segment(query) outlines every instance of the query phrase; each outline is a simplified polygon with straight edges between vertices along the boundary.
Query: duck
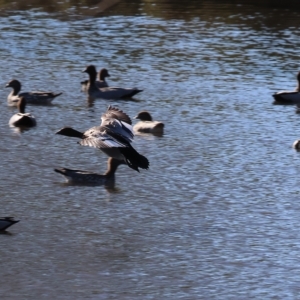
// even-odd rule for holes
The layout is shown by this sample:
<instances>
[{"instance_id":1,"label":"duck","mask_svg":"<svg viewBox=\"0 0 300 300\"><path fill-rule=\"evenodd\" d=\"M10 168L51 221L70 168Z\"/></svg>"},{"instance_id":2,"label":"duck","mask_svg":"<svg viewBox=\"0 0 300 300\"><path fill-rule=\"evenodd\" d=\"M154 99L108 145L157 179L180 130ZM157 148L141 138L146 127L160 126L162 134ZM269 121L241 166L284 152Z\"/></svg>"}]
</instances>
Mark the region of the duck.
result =
<instances>
[{"instance_id":1,"label":"duck","mask_svg":"<svg viewBox=\"0 0 300 300\"><path fill-rule=\"evenodd\" d=\"M19 99L18 104L18 108L19 112L11 117L9 121L9 125L12 127L32 127L36 126L36 121L35 117L31 114L29 113L25 113L26 101L25 97L21 96Z\"/></svg>"},{"instance_id":2,"label":"duck","mask_svg":"<svg viewBox=\"0 0 300 300\"><path fill-rule=\"evenodd\" d=\"M88 73L89 77L89 81L88 82L86 91L91 98L113 99L131 98L132 97L138 93L142 92L142 90L135 88L130 88L112 87L108 87L98 88L96 84L96 78L97 74L96 69L94 65L89 65L82 71Z\"/></svg>"},{"instance_id":3,"label":"duck","mask_svg":"<svg viewBox=\"0 0 300 300\"><path fill-rule=\"evenodd\" d=\"M99 88L109 87L107 86L109 86L105 79L106 77L110 77L110 74L109 74L107 69L106 68L102 68L99 72L98 75L98 79L99 80L95 81L95 85ZM88 88L89 79L81 82L81 89L83 92L87 92Z\"/></svg>"},{"instance_id":4,"label":"duck","mask_svg":"<svg viewBox=\"0 0 300 300\"><path fill-rule=\"evenodd\" d=\"M298 139L299 140L295 140L293 144L293 148L297 150L300 150L300 140Z\"/></svg>"},{"instance_id":5,"label":"duck","mask_svg":"<svg viewBox=\"0 0 300 300\"><path fill-rule=\"evenodd\" d=\"M0 217L0 231L5 231L6 229L14 224L19 222L19 220L16 220L12 217Z\"/></svg>"},{"instance_id":6,"label":"duck","mask_svg":"<svg viewBox=\"0 0 300 300\"><path fill-rule=\"evenodd\" d=\"M51 104L54 99L55 98L61 95L62 93L45 92L41 91L24 92L19 94L21 90L21 83L17 79L13 79L6 84L6 87L11 87L12 89L11 93L8 95L7 100L9 105L12 106L16 106L19 100L19 97L24 96L27 102L27 103L34 104L41 104L46 105Z\"/></svg>"},{"instance_id":7,"label":"duck","mask_svg":"<svg viewBox=\"0 0 300 300\"><path fill-rule=\"evenodd\" d=\"M149 162L147 158L136 151L131 145L134 135L132 126L132 122L129 116L121 110L109 105L107 110L101 117L101 125L93 127L84 132L77 131L71 127L65 127L57 131L56 134L72 137L75 137L81 139L79 143L80 145L94 147L99 149L110 157L120 160L124 160L129 167L139 172L139 168L145 169L149 169Z\"/></svg>"},{"instance_id":8,"label":"duck","mask_svg":"<svg viewBox=\"0 0 300 300\"><path fill-rule=\"evenodd\" d=\"M133 118L135 119L139 119L140 121L133 126L133 130L136 132L147 133L159 134L163 134L164 128L164 123L157 121L153 121L151 114L147 111L141 111Z\"/></svg>"},{"instance_id":9,"label":"duck","mask_svg":"<svg viewBox=\"0 0 300 300\"><path fill-rule=\"evenodd\" d=\"M107 162L108 168L107 166L107 171L103 174L99 174L91 172L81 170L77 170L65 168L55 168L54 171L64 176L67 181L67 182L72 183L84 184L99 185L113 185L115 180L115 173L119 165L125 164L125 160L120 160L110 157L109 157Z\"/></svg>"},{"instance_id":10,"label":"duck","mask_svg":"<svg viewBox=\"0 0 300 300\"><path fill-rule=\"evenodd\" d=\"M275 101L275 103L280 104L300 104L300 70L297 75L297 77L298 85L294 91L280 91L272 95Z\"/></svg>"}]
</instances>

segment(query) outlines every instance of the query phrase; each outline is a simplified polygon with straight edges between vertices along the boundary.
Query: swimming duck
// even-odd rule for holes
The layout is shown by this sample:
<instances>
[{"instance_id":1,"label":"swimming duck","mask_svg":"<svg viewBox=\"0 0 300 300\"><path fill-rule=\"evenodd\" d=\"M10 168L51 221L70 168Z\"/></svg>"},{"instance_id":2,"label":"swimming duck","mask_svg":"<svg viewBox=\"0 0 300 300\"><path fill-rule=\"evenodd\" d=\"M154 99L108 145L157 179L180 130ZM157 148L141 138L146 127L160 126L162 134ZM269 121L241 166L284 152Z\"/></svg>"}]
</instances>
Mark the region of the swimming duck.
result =
<instances>
[{"instance_id":1,"label":"swimming duck","mask_svg":"<svg viewBox=\"0 0 300 300\"><path fill-rule=\"evenodd\" d=\"M124 164L125 164L124 160L120 160L110 157L109 156L107 163L108 167L106 172L103 175L86 171L69 169L65 168L54 169L54 171L64 176L68 182L75 183L87 184L98 185L110 185L114 184L115 177L115 173L119 165Z\"/></svg>"},{"instance_id":2,"label":"swimming duck","mask_svg":"<svg viewBox=\"0 0 300 300\"><path fill-rule=\"evenodd\" d=\"M12 217L0 217L0 231L4 231L5 230L9 227L18 222L20 221L18 220L14 220L14 218Z\"/></svg>"},{"instance_id":3,"label":"swimming duck","mask_svg":"<svg viewBox=\"0 0 300 300\"><path fill-rule=\"evenodd\" d=\"M99 79L96 82L95 80L95 85L99 88L109 87L108 86L108 84L105 79L106 77L110 77L110 76L107 69L103 68L99 71L98 76ZM87 92L88 88L89 79L81 82L81 89L83 92Z\"/></svg>"},{"instance_id":4,"label":"swimming duck","mask_svg":"<svg viewBox=\"0 0 300 300\"><path fill-rule=\"evenodd\" d=\"M34 104L51 104L54 98L55 98L62 94L62 93L45 92L41 91L24 92L19 94L19 93L21 89L21 84L18 80L14 79L12 80L6 84L6 87L10 87L13 89L7 98L8 104L12 106L17 105L20 96L26 97L25 98L27 102L27 103Z\"/></svg>"},{"instance_id":5,"label":"swimming duck","mask_svg":"<svg viewBox=\"0 0 300 300\"><path fill-rule=\"evenodd\" d=\"M147 133L162 134L163 134L164 128L164 123L158 121L154 121L153 122L152 117L148 111L140 111L137 116L133 117L136 119L142 120L136 124L134 125L133 130L137 132Z\"/></svg>"},{"instance_id":6,"label":"swimming duck","mask_svg":"<svg viewBox=\"0 0 300 300\"><path fill-rule=\"evenodd\" d=\"M36 121L34 116L29 113L25 113L26 101L25 97L21 96L19 99L18 104L19 113L15 114L11 117L9 121L9 125L12 127L32 127L36 126Z\"/></svg>"},{"instance_id":7,"label":"swimming duck","mask_svg":"<svg viewBox=\"0 0 300 300\"><path fill-rule=\"evenodd\" d=\"M300 103L300 72L298 72L297 77L298 84L297 88L293 91L281 91L276 93L272 95L275 100L275 103L284 104L295 104Z\"/></svg>"},{"instance_id":8,"label":"swimming duck","mask_svg":"<svg viewBox=\"0 0 300 300\"><path fill-rule=\"evenodd\" d=\"M86 91L91 98L115 99L126 98L130 98L136 94L143 91L136 88L128 88L112 87L108 87L98 88L96 84L96 76L97 74L95 66L91 65L89 65L83 72L87 72L89 76L89 80Z\"/></svg>"},{"instance_id":9,"label":"swimming duck","mask_svg":"<svg viewBox=\"0 0 300 300\"><path fill-rule=\"evenodd\" d=\"M131 145L134 136L132 126L132 122L127 114L115 107L109 106L106 112L101 117L102 122L101 122L100 126L93 127L83 133L76 130L70 127L64 127L55 133L71 137L76 137L81 139L80 144L86 146L94 147L101 150L110 157L120 160L124 160L129 167L139 172L139 168L148 169L149 165L149 162L147 158L137 152Z\"/></svg>"},{"instance_id":10,"label":"swimming duck","mask_svg":"<svg viewBox=\"0 0 300 300\"><path fill-rule=\"evenodd\" d=\"M296 140L293 144L293 148L297 150L300 150L300 140Z\"/></svg>"}]
</instances>

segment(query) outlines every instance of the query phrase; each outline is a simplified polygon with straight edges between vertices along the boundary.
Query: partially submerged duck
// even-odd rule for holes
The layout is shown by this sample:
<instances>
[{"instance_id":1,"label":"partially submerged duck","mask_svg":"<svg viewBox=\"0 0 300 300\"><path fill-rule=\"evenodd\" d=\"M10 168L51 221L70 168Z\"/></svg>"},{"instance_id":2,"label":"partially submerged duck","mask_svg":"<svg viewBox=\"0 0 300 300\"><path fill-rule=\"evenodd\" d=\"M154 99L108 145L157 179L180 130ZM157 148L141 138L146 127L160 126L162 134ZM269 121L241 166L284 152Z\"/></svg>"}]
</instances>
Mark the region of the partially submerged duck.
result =
<instances>
[{"instance_id":1,"label":"partially submerged duck","mask_svg":"<svg viewBox=\"0 0 300 300\"><path fill-rule=\"evenodd\" d=\"M84 72L88 73L89 77L89 81L88 82L86 91L91 98L115 99L127 98L130 98L139 93L143 91L136 88L130 88L110 87L98 88L96 84L96 78L97 74L95 66L91 65L87 66L83 72Z\"/></svg>"},{"instance_id":2,"label":"partially submerged duck","mask_svg":"<svg viewBox=\"0 0 300 300\"><path fill-rule=\"evenodd\" d=\"M137 132L145 133L162 134L163 134L164 128L164 123L158 121L154 121L153 122L152 117L148 111L140 111L137 116L133 117L136 119L139 119L140 121L134 125L133 130Z\"/></svg>"},{"instance_id":3,"label":"partially submerged duck","mask_svg":"<svg viewBox=\"0 0 300 300\"><path fill-rule=\"evenodd\" d=\"M7 100L9 105L12 106L17 105L19 98L23 96L26 99L27 103L34 104L41 104L45 105L50 104L53 100L55 98L62 94L62 93L45 92L41 91L36 91L19 93L21 89L21 84L18 80L14 79L12 80L6 84L6 87L11 87L12 89L11 93L8 95Z\"/></svg>"},{"instance_id":4,"label":"partially submerged duck","mask_svg":"<svg viewBox=\"0 0 300 300\"><path fill-rule=\"evenodd\" d=\"M5 231L6 229L14 224L19 222L19 220L16 220L12 217L0 217L0 231Z\"/></svg>"},{"instance_id":5,"label":"partially submerged duck","mask_svg":"<svg viewBox=\"0 0 300 300\"><path fill-rule=\"evenodd\" d=\"M98 80L95 81L95 86L99 88L109 87L107 86L109 86L105 79L106 77L110 77L110 76L107 69L103 68L99 71L98 76ZM85 92L87 92L88 88L89 79L81 82L81 90Z\"/></svg>"},{"instance_id":6,"label":"partially submerged duck","mask_svg":"<svg viewBox=\"0 0 300 300\"><path fill-rule=\"evenodd\" d=\"M102 121L100 126L95 126L84 132L80 132L70 127L65 127L59 130L56 134L64 135L66 136L80 138L80 144L86 146L94 147L99 149L109 156L119 160L124 160L129 167L139 172L139 168L148 169L149 165L149 162L147 158L137 152L131 145L134 136L132 126L132 122L129 116L117 108L109 106L106 112L102 115L101 119Z\"/></svg>"},{"instance_id":7,"label":"partially submerged duck","mask_svg":"<svg viewBox=\"0 0 300 300\"><path fill-rule=\"evenodd\" d=\"M298 85L294 91L281 91L276 93L272 95L275 101L275 103L280 104L300 104L300 70L297 75L297 77Z\"/></svg>"},{"instance_id":8,"label":"partially submerged duck","mask_svg":"<svg viewBox=\"0 0 300 300\"><path fill-rule=\"evenodd\" d=\"M300 140L299 139L295 141L294 140L293 147L294 149L299 150L300 150Z\"/></svg>"},{"instance_id":9,"label":"partially submerged duck","mask_svg":"<svg viewBox=\"0 0 300 300\"><path fill-rule=\"evenodd\" d=\"M25 113L26 101L25 97L21 96L19 99L18 104L18 108L19 112L11 117L9 121L9 125L12 127L32 127L36 126L36 121L35 117L31 114L29 113Z\"/></svg>"},{"instance_id":10,"label":"partially submerged duck","mask_svg":"<svg viewBox=\"0 0 300 300\"><path fill-rule=\"evenodd\" d=\"M120 160L110 157L109 157L107 162L108 168L107 166L107 170L103 175L91 172L80 170L78 170L63 168L54 169L54 171L62 175L66 178L67 182L80 184L103 185L113 185L115 180L115 173L119 165L124 164L125 164L124 160Z\"/></svg>"}]
</instances>

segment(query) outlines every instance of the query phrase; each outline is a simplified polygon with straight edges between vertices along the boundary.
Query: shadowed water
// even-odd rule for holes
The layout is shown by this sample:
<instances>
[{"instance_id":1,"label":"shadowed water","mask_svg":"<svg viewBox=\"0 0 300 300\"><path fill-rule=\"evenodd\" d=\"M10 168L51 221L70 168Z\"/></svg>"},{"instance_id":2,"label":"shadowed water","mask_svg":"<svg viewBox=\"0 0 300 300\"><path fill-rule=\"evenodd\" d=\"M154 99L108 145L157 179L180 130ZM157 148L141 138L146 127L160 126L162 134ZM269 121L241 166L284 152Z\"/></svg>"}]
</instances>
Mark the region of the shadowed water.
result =
<instances>
[{"instance_id":1,"label":"shadowed water","mask_svg":"<svg viewBox=\"0 0 300 300\"><path fill-rule=\"evenodd\" d=\"M272 93L284 89L295 89L299 63L300 34L298 28L300 10L247 4L239 5L224 1L191 1L176 5L170 1L123 1L100 11L89 11L97 2L63 2L55 5L25 2L24 7L1 0L0 38L1 82L0 156L1 168L0 179L1 215L14 217L21 220L0 237L2 247L0 293L2 299L296 299L300 291L299 253L300 249L299 219L300 215L298 175L300 156L292 147L294 140L300 137L299 118L294 106L273 105ZM149 110L154 118L165 123L164 136L136 136L133 146L150 160L150 169L138 173L125 166L118 167L115 188L66 185L63 177L54 172L53 168L64 167L105 173L107 157L97 149L80 146L75 139L54 134L61 127L70 126L82 131L99 124L101 115L110 104L116 105L132 117L142 110ZM20 134L8 127L8 120L17 110L7 106L6 98L10 90L3 87L12 77L21 80L23 92L40 89L63 93L49 106L28 105L26 110L36 116L38 126ZM80 82L88 77L81 71L90 63L107 68L111 76L107 80L111 86L136 87L144 90L132 100L89 100L80 90Z\"/></svg>"}]
</instances>

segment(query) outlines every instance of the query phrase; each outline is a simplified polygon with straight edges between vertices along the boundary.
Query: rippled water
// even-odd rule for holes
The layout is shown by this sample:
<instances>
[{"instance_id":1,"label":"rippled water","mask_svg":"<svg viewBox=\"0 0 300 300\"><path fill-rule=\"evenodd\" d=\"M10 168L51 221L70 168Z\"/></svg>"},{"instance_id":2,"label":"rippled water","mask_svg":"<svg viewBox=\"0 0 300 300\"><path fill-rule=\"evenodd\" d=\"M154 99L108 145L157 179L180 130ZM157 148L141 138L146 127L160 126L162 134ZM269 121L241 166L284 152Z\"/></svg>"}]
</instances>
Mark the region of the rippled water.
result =
<instances>
[{"instance_id":1,"label":"rippled water","mask_svg":"<svg viewBox=\"0 0 300 300\"><path fill-rule=\"evenodd\" d=\"M0 81L2 88L12 77L22 81L24 91L39 89L64 92L50 107L28 105L27 111L36 115L38 126L19 135L8 127L8 120L16 110L6 105L7 89L1 89L0 149L1 167L0 179L1 215L13 216L22 221L9 229L9 234L0 235L2 278L0 282L0 299L296 299L300 291L299 250L300 193L299 188L300 155L290 147L294 140L300 137L299 127L300 117L293 106L272 105L272 92L284 89L294 89L299 65L300 33L298 29L300 11L247 5L218 4L213 1L186 1L185 7L168 2L132 1L119 4L94 17L86 13L87 6L71 6L53 13L35 6L25 10L17 7L1 11L0 28L0 54L1 66ZM145 108L166 124L164 137L140 136L135 137L134 147L150 159L150 170L138 173L125 166L118 168L115 189L109 190L101 187L65 185L63 178L52 170L56 167L78 168L101 173L106 169L106 156L96 149L79 146L77 140L53 134L62 127L71 126L82 131L99 124L101 115L109 104L117 105L132 117ZM87 77L82 68L91 63L110 71L109 84L130 87L136 86L144 90L131 101L88 100L80 90L80 82Z\"/></svg>"}]
</instances>

